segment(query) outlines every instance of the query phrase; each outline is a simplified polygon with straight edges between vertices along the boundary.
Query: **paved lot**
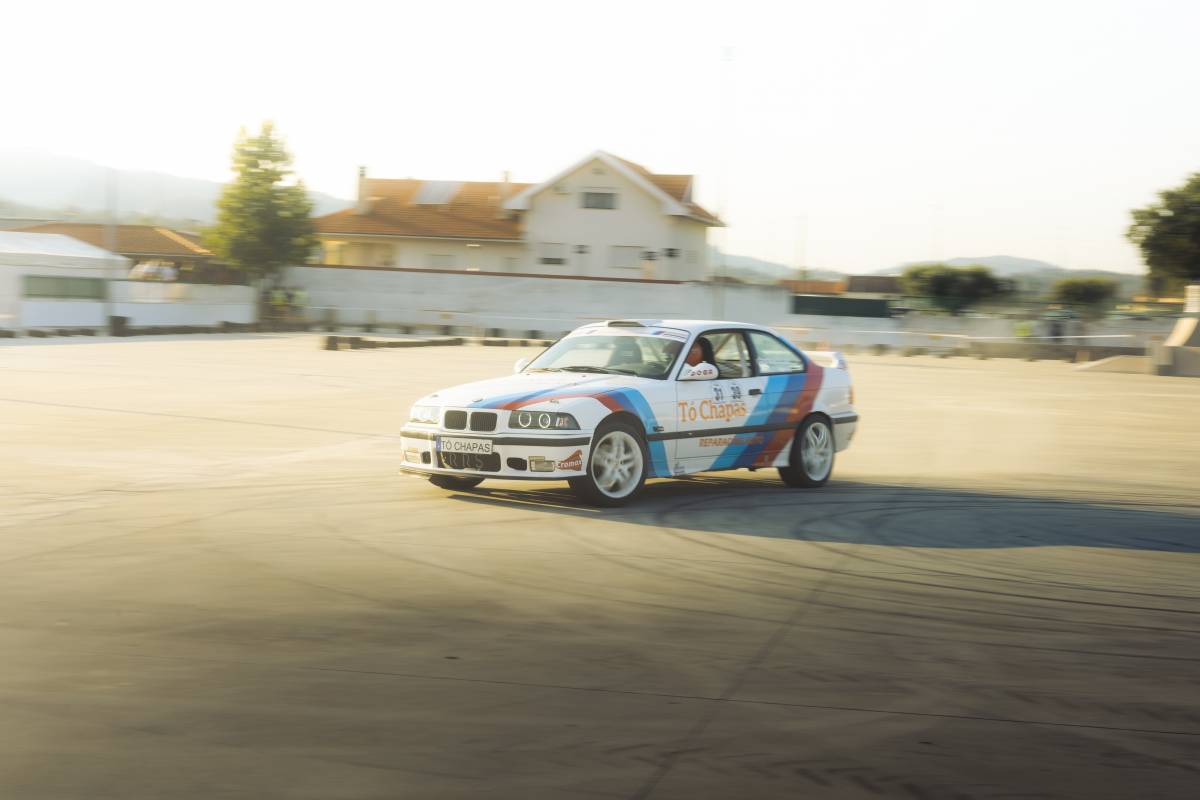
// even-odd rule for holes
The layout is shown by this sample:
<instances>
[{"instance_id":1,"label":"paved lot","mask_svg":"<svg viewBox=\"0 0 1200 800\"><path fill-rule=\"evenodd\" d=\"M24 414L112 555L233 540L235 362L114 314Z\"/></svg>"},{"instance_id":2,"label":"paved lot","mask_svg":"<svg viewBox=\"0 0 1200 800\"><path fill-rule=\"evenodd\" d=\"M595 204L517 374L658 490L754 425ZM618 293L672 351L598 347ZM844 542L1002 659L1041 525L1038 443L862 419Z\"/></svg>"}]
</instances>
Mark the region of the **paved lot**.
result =
<instances>
[{"instance_id":1,"label":"paved lot","mask_svg":"<svg viewBox=\"0 0 1200 800\"><path fill-rule=\"evenodd\" d=\"M1073 372L1062 364L860 357L852 360L863 421L855 447L839 459L834 483L817 493L785 489L767 472L653 482L639 506L617 512L578 508L564 485L496 484L454 495L397 475L397 432L413 399L437 386L502 372L524 351L470 347L325 353L307 335L0 346L0 797L21 800L92 798L617 798L894 797L918 800L1015 797L1196 798L1200 771L1200 381Z\"/></svg>"}]
</instances>

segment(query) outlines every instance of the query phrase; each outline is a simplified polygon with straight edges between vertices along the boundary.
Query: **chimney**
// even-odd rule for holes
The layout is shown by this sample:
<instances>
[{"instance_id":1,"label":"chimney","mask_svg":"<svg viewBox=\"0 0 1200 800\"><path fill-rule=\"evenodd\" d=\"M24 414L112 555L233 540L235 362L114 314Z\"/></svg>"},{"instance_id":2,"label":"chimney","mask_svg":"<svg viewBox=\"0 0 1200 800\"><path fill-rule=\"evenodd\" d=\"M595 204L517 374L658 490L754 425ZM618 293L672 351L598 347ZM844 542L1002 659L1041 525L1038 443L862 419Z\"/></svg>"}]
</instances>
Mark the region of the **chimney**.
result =
<instances>
[{"instance_id":1,"label":"chimney","mask_svg":"<svg viewBox=\"0 0 1200 800\"><path fill-rule=\"evenodd\" d=\"M358 192L356 208L356 214L363 215L370 213L370 199L367 186L367 170L365 166L358 167Z\"/></svg>"},{"instance_id":2,"label":"chimney","mask_svg":"<svg viewBox=\"0 0 1200 800\"><path fill-rule=\"evenodd\" d=\"M496 216L499 219L506 219L512 216L504 207L504 203L509 199L511 189L510 184L510 172L506 170L502 174L502 180L499 189L499 195Z\"/></svg>"}]
</instances>

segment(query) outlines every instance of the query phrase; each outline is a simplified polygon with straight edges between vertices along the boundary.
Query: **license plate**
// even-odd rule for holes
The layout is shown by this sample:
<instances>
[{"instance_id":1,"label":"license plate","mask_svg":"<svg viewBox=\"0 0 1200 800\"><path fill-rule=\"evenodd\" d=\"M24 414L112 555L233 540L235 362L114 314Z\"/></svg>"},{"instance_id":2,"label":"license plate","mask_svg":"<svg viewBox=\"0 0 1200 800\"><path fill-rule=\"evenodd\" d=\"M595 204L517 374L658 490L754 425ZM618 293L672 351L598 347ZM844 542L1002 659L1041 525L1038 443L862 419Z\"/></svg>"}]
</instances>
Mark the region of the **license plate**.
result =
<instances>
[{"instance_id":1,"label":"license plate","mask_svg":"<svg viewBox=\"0 0 1200 800\"><path fill-rule=\"evenodd\" d=\"M438 437L437 448L440 452L449 453L472 454L481 454L485 455L493 453L493 444L491 440L484 439L449 437Z\"/></svg>"}]
</instances>

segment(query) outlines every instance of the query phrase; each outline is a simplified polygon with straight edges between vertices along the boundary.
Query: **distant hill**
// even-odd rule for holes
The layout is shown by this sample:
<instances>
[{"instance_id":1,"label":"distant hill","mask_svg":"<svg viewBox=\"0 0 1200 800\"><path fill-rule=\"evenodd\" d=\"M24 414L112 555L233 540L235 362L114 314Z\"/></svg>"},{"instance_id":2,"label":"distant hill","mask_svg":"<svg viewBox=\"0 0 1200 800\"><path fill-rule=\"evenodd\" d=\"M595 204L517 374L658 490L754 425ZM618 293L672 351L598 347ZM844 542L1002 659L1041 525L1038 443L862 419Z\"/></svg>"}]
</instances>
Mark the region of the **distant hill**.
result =
<instances>
[{"instance_id":1,"label":"distant hill","mask_svg":"<svg viewBox=\"0 0 1200 800\"><path fill-rule=\"evenodd\" d=\"M975 265L988 266L998 277L1009 277L1026 272L1053 271L1068 272L1065 268L1044 261L1003 255L980 257L963 257L948 259L941 262L951 266L961 267ZM875 271L870 274L885 275L899 275L907 267L927 263L936 263L932 260L927 261L911 262Z\"/></svg>"},{"instance_id":2,"label":"distant hill","mask_svg":"<svg viewBox=\"0 0 1200 800\"><path fill-rule=\"evenodd\" d=\"M104 166L80 159L27 151L0 150L0 214L11 216L45 216L79 218L103 217L108 204L110 169ZM210 224L215 220L215 203L223 184L217 182L146 171L116 170L117 213L124 219L145 218L182 223L191 222L193 227ZM316 216L349 207L351 202L320 193L310 192Z\"/></svg>"},{"instance_id":3,"label":"distant hill","mask_svg":"<svg viewBox=\"0 0 1200 800\"><path fill-rule=\"evenodd\" d=\"M1133 274L1091 269L1071 270L1040 260L1001 255L967 258L962 257L949 259L940 262L951 266L962 267L976 265L988 267L996 276L1015 280L1021 293L1045 293L1058 280L1070 277L1095 277L1115 280L1118 284L1118 296L1128 297L1143 291L1145 276ZM907 263L873 272L877 275L899 275L908 267L933 261Z\"/></svg>"},{"instance_id":4,"label":"distant hill","mask_svg":"<svg viewBox=\"0 0 1200 800\"><path fill-rule=\"evenodd\" d=\"M731 254L724 254L726 276L750 283L775 283L782 279L795 279L799 277L796 267L746 256ZM843 273L820 269L809 269L805 271L808 280L838 280L845 277ZM721 266L721 253L714 247L710 247L710 265L714 275Z\"/></svg>"}]
</instances>

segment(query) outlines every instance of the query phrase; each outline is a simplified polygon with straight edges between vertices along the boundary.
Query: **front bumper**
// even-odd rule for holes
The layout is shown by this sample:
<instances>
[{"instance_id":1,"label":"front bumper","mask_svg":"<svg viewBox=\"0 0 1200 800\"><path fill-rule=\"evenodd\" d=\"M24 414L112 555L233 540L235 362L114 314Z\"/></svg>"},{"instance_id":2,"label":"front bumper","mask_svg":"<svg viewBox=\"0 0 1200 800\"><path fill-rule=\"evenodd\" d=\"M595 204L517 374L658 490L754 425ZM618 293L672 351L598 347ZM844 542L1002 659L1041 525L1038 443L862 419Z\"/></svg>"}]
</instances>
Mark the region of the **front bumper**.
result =
<instances>
[{"instance_id":1,"label":"front bumper","mask_svg":"<svg viewBox=\"0 0 1200 800\"><path fill-rule=\"evenodd\" d=\"M583 474L588 461L591 438L589 433L580 431L535 433L479 433L460 430L443 430L431 426L419 428L411 427L400 431L403 460L401 472L429 475L435 474L517 480L562 480ZM490 441L494 458L457 454L438 454L437 445L439 437Z\"/></svg>"}]
</instances>

